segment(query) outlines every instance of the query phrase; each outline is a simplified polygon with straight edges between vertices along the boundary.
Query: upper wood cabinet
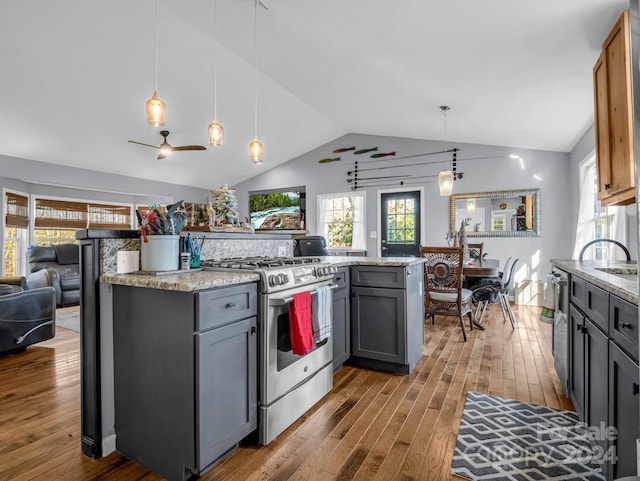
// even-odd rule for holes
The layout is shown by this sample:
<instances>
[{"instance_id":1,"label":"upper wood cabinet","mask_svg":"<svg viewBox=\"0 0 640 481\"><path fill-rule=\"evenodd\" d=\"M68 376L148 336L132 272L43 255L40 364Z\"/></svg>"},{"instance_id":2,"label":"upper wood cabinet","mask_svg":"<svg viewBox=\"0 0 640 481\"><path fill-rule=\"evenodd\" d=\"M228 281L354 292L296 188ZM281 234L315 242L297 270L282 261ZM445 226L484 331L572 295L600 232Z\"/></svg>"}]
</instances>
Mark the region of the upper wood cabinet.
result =
<instances>
[{"instance_id":1,"label":"upper wood cabinet","mask_svg":"<svg viewBox=\"0 0 640 481\"><path fill-rule=\"evenodd\" d=\"M626 9L603 44L602 52L593 70L595 105L596 160L598 172L598 198L603 205L625 205L635 202L635 173L633 123L633 105L630 33L630 14Z\"/></svg>"}]
</instances>

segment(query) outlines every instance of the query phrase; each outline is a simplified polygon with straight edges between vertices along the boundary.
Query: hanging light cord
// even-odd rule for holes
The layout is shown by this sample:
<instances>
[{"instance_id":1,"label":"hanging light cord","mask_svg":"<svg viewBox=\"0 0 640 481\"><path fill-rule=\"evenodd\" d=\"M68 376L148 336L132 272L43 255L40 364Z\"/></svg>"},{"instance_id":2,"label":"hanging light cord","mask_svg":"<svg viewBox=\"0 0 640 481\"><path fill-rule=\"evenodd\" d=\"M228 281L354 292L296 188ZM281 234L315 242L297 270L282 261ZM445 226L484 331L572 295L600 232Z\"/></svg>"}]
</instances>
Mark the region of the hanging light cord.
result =
<instances>
[{"instance_id":1,"label":"hanging light cord","mask_svg":"<svg viewBox=\"0 0 640 481\"><path fill-rule=\"evenodd\" d=\"M257 77L257 73L258 69L257 64L258 60L257 45L257 16L258 0L256 0L254 10L254 63L254 99L255 103L254 108L255 115L254 122L254 130L255 136L257 139L258 131L258 98Z\"/></svg>"},{"instance_id":2,"label":"hanging light cord","mask_svg":"<svg viewBox=\"0 0 640 481\"><path fill-rule=\"evenodd\" d=\"M214 119L218 118L217 117L217 50L218 49L217 42L217 0L214 0Z\"/></svg>"},{"instance_id":3,"label":"hanging light cord","mask_svg":"<svg viewBox=\"0 0 640 481\"><path fill-rule=\"evenodd\" d=\"M155 44L155 91L157 92L158 65L158 0L156 0L155 5L155 40L154 38Z\"/></svg>"}]
</instances>

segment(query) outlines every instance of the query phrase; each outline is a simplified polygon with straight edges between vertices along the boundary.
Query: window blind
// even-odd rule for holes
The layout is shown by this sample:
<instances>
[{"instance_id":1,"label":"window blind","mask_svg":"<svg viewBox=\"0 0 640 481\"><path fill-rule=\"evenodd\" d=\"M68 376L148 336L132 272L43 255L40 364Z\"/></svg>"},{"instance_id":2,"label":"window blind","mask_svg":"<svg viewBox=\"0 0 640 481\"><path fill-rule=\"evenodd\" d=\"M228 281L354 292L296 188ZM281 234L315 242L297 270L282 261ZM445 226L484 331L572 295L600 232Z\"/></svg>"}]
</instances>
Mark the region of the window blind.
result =
<instances>
[{"instance_id":1,"label":"window blind","mask_svg":"<svg viewBox=\"0 0 640 481\"><path fill-rule=\"evenodd\" d=\"M97 204L89 204L88 208L89 214L89 219L88 228L101 229L131 229L131 208L128 206L103 205Z\"/></svg>"},{"instance_id":2,"label":"window blind","mask_svg":"<svg viewBox=\"0 0 640 481\"><path fill-rule=\"evenodd\" d=\"M7 192L6 191L5 200L6 227L28 228L29 222L29 201L28 197L13 193Z\"/></svg>"},{"instance_id":3,"label":"window blind","mask_svg":"<svg viewBox=\"0 0 640 481\"><path fill-rule=\"evenodd\" d=\"M58 229L84 229L88 228L101 229L131 229L131 208L127 206L98 204L50 199L35 198L35 215L34 224L35 228Z\"/></svg>"}]
</instances>

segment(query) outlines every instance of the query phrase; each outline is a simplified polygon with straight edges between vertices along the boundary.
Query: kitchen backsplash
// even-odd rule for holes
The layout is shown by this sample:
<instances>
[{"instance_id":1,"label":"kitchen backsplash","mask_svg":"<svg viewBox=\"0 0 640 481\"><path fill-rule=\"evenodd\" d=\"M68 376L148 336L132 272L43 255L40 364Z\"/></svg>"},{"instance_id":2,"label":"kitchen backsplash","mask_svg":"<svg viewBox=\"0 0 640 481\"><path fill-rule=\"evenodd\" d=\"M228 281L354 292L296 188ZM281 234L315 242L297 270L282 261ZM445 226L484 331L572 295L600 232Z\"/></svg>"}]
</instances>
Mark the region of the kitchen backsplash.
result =
<instances>
[{"instance_id":1,"label":"kitchen backsplash","mask_svg":"<svg viewBox=\"0 0 640 481\"><path fill-rule=\"evenodd\" d=\"M256 236L256 238L246 239L230 239L208 238L204 241L201 252L201 259L236 257L271 256L293 256L293 241L289 239L266 239ZM127 251L140 250L140 239L101 239L100 244L100 275L116 275L117 259L117 251ZM199 237L194 237L199 243Z\"/></svg>"}]
</instances>

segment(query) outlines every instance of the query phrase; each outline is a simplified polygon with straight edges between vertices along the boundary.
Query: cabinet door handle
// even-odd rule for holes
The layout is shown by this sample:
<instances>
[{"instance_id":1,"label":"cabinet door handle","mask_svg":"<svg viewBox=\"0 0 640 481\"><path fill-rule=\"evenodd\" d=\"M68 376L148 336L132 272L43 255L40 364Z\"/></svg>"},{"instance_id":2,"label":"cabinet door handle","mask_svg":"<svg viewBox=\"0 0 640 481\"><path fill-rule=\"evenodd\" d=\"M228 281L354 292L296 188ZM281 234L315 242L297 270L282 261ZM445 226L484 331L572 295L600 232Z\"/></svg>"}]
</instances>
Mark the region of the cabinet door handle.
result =
<instances>
[{"instance_id":1,"label":"cabinet door handle","mask_svg":"<svg viewBox=\"0 0 640 481\"><path fill-rule=\"evenodd\" d=\"M604 186L607 191L611 186L611 184L607 183L606 182Z\"/></svg>"},{"instance_id":2,"label":"cabinet door handle","mask_svg":"<svg viewBox=\"0 0 640 481\"><path fill-rule=\"evenodd\" d=\"M232 308L236 306L236 303L232 302L230 302L225 305L225 308L230 309L228 308Z\"/></svg>"},{"instance_id":3,"label":"cabinet door handle","mask_svg":"<svg viewBox=\"0 0 640 481\"><path fill-rule=\"evenodd\" d=\"M640 392L640 386L639 384L634 382L633 385L633 390L632 392L634 396L639 394Z\"/></svg>"},{"instance_id":4,"label":"cabinet door handle","mask_svg":"<svg viewBox=\"0 0 640 481\"><path fill-rule=\"evenodd\" d=\"M256 326L251 326L250 332L251 334L255 334L256 332Z\"/></svg>"},{"instance_id":5,"label":"cabinet door handle","mask_svg":"<svg viewBox=\"0 0 640 481\"><path fill-rule=\"evenodd\" d=\"M625 328L632 328L632 324L631 323L621 322L620 325L620 327Z\"/></svg>"}]
</instances>

